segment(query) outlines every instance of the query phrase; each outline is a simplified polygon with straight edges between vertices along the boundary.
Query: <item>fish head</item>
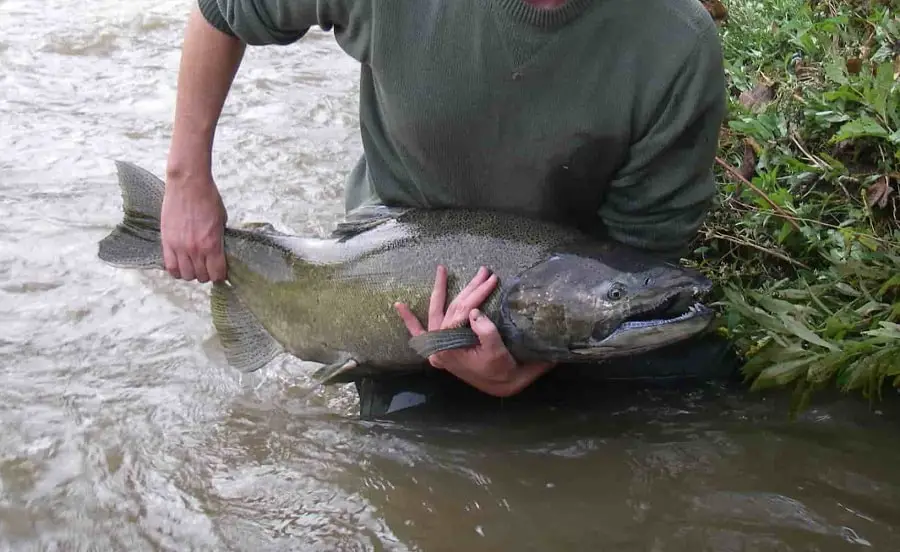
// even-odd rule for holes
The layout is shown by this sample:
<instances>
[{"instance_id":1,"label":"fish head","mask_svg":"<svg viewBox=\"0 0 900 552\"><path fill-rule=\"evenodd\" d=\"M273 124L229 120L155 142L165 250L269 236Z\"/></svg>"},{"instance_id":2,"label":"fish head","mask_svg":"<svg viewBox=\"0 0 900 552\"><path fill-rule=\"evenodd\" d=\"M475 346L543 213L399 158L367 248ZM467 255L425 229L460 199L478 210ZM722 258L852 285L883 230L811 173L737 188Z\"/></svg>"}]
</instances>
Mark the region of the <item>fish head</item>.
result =
<instances>
[{"instance_id":1,"label":"fish head","mask_svg":"<svg viewBox=\"0 0 900 552\"><path fill-rule=\"evenodd\" d=\"M699 301L712 287L710 280L697 271L626 249L610 249L593 255L571 254L555 255L523 272L505 288L501 309L507 333L528 350L563 361L579 362L637 353L683 340L706 330L714 318L714 312Z\"/></svg>"}]
</instances>

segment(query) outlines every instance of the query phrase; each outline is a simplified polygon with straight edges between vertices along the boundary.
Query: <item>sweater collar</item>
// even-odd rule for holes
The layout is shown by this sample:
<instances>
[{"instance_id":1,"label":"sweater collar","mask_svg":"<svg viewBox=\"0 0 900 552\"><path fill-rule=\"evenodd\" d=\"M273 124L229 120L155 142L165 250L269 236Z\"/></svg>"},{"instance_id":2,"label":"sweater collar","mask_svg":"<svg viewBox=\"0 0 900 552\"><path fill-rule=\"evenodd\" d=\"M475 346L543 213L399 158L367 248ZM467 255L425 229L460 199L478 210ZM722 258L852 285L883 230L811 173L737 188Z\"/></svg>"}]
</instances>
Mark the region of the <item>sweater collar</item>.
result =
<instances>
[{"instance_id":1,"label":"sweater collar","mask_svg":"<svg viewBox=\"0 0 900 552\"><path fill-rule=\"evenodd\" d=\"M592 0L568 0L560 6L550 9L536 7L523 0L497 0L497 2L506 12L513 19L545 29L549 29L564 25L582 13Z\"/></svg>"}]
</instances>

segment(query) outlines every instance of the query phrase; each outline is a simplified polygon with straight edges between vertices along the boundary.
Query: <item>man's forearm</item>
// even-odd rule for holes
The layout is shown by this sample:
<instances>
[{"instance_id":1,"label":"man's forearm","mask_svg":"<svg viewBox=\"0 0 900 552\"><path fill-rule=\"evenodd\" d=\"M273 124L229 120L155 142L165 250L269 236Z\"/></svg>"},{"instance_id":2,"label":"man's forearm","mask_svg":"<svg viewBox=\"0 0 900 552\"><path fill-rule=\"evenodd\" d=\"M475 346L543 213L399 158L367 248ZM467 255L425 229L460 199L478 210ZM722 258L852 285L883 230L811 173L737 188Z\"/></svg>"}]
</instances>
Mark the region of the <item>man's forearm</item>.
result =
<instances>
[{"instance_id":1,"label":"man's forearm","mask_svg":"<svg viewBox=\"0 0 900 552\"><path fill-rule=\"evenodd\" d=\"M208 23L197 8L190 15L186 29L178 80L173 134L167 169L170 177L177 176L183 177L196 173L209 171L211 166L211 152L217 123L235 75L240 65L246 45L234 37L220 31Z\"/></svg>"}]
</instances>

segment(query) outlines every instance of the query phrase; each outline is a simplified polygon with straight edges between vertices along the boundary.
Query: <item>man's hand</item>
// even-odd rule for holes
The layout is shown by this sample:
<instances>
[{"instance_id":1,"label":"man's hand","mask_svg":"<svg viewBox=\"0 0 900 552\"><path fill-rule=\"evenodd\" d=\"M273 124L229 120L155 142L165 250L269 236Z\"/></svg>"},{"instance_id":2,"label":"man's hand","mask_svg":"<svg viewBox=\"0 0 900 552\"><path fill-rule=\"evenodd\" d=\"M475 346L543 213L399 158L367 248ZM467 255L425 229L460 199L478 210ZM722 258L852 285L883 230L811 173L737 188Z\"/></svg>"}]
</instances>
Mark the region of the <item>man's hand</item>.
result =
<instances>
[{"instance_id":1,"label":"man's hand","mask_svg":"<svg viewBox=\"0 0 900 552\"><path fill-rule=\"evenodd\" d=\"M161 215L161 235L165 268L174 277L189 281L196 279L201 282L225 280L227 271L223 243L223 234L227 215L219 193L211 176L201 177L185 177L171 174L167 180Z\"/></svg>"},{"instance_id":2,"label":"man's hand","mask_svg":"<svg viewBox=\"0 0 900 552\"><path fill-rule=\"evenodd\" d=\"M195 5L186 28L178 79L174 123L167 168L167 179L161 215L161 235L165 267L173 277L189 281L195 278L201 282L225 280L227 271L223 245L223 232L227 217L220 195L211 175L211 154L217 121L246 48L244 43L212 26Z\"/></svg>"},{"instance_id":3,"label":"man's hand","mask_svg":"<svg viewBox=\"0 0 900 552\"><path fill-rule=\"evenodd\" d=\"M480 344L471 348L442 351L428 357L430 364L436 368L446 370L485 393L502 397L515 395L552 367L554 363L535 363L519 365L505 346L494 323L478 309L496 287L498 280L496 275L491 275L483 266L469 283L445 309L446 299L447 275L445 267L439 265L430 301L428 320L428 331L458 327L468 319L470 326L479 338ZM425 332L420 322L404 303L396 303L395 307L410 333L415 336Z\"/></svg>"}]
</instances>

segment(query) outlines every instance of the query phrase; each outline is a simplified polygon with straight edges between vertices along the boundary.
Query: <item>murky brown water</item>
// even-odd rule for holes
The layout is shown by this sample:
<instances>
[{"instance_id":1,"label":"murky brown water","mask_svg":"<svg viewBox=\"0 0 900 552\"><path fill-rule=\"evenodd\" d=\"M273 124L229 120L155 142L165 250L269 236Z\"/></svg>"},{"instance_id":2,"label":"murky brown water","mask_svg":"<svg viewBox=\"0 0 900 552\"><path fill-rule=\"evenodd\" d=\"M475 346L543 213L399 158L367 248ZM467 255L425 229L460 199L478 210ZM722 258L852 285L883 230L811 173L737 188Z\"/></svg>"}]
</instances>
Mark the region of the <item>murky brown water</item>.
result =
<instances>
[{"instance_id":1,"label":"murky brown water","mask_svg":"<svg viewBox=\"0 0 900 552\"><path fill-rule=\"evenodd\" d=\"M829 397L795 424L785 421L785 398L766 398L711 386L692 390L598 391L593 408L563 410L548 408L418 423L375 423L356 420L356 395L349 386L302 396L310 366L288 361L245 378L224 365L208 316L207 287L171 281L164 274L117 271L96 260L96 243L121 217L112 159L125 158L163 175L182 28L190 0L148 2L35 0L0 0L0 423L0 548L7 550L565 550L726 551L900 549L900 456L896 401L880 405L875 413L859 400ZM340 215L342 178L360 151L356 122L356 65L318 31L293 48L250 49L224 114L217 140L216 175L233 222L264 219L297 232L327 231Z\"/></svg>"}]
</instances>

